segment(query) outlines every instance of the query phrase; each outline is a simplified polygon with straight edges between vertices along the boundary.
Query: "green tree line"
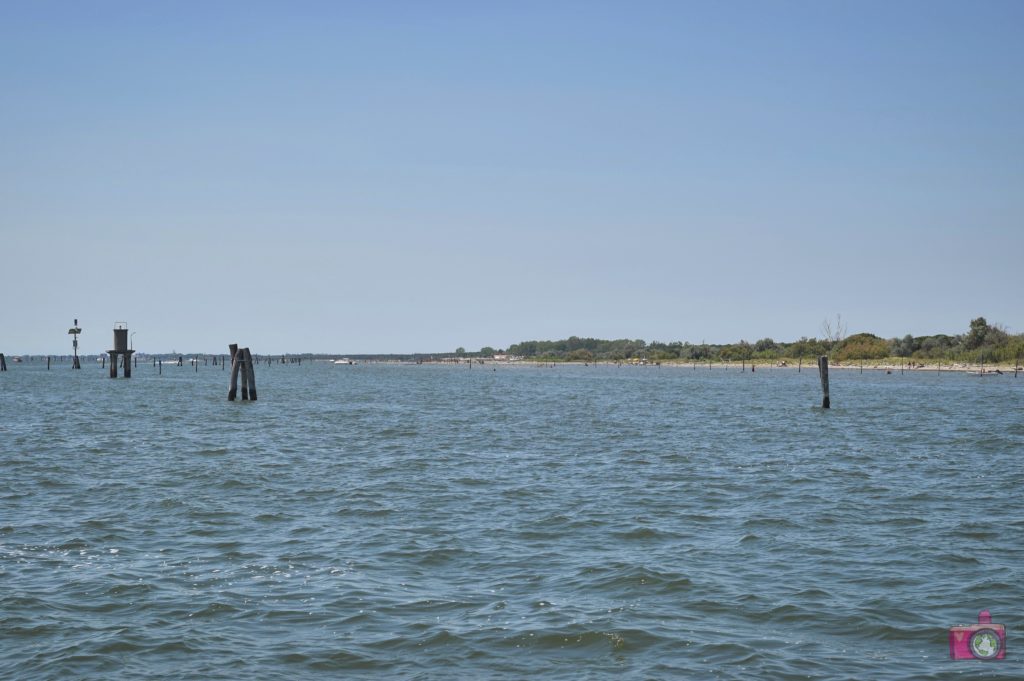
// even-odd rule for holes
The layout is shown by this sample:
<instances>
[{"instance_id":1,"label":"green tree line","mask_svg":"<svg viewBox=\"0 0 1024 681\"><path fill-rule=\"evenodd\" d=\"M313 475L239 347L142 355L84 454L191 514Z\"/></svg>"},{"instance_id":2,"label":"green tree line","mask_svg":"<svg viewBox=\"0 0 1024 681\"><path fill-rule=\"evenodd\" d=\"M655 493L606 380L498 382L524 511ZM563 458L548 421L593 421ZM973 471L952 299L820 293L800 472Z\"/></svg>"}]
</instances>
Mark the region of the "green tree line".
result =
<instances>
[{"instance_id":1,"label":"green tree line","mask_svg":"<svg viewBox=\"0 0 1024 681\"><path fill-rule=\"evenodd\" d=\"M802 338L789 342L777 342L769 337L752 342L744 340L729 344L646 341L638 339L606 340L573 336L567 339L551 341L530 340L510 345L507 354L537 361L744 361L773 361L814 357L827 354L837 361L878 360L893 357L912 359L966 362L1013 362L1024 356L1024 334L1011 335L1000 325L989 324L982 316L971 321L965 333L953 336L942 334L885 339L870 333L859 333L843 338Z\"/></svg>"}]
</instances>

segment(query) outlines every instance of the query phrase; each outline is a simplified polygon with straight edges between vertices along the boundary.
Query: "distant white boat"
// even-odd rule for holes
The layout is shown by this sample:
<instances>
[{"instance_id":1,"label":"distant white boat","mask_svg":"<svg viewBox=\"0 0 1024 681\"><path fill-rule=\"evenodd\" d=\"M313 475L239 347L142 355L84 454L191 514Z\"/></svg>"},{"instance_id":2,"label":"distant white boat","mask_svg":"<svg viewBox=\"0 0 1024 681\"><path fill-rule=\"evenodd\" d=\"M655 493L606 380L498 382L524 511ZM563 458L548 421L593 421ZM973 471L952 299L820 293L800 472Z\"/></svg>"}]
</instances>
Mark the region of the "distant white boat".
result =
<instances>
[{"instance_id":1,"label":"distant white boat","mask_svg":"<svg viewBox=\"0 0 1024 681\"><path fill-rule=\"evenodd\" d=\"M333 364L338 365L354 365L357 363L351 359L345 358L333 360Z\"/></svg>"}]
</instances>

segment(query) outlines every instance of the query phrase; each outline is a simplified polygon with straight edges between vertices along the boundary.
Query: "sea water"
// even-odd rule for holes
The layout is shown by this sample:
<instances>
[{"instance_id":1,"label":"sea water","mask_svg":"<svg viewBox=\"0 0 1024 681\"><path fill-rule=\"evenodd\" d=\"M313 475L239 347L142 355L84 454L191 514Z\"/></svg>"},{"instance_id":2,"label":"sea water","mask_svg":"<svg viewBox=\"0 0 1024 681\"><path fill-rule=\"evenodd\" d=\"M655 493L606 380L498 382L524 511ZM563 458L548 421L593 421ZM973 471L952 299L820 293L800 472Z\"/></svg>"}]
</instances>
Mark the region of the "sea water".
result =
<instances>
[{"instance_id":1,"label":"sea water","mask_svg":"<svg viewBox=\"0 0 1024 681\"><path fill-rule=\"evenodd\" d=\"M0 679L242 679L351 678L428 679L1024 679L1018 641L1024 622L1024 379L929 373L831 372L832 410L821 410L817 370L679 367L264 364L257 367L258 402L227 402L228 373L219 366L136 368L131 379L110 380L99 366L44 365L36 361L0 374ZM990 662L949 660L947 628L975 622L981 608L1008 627L1008 659Z\"/></svg>"}]
</instances>

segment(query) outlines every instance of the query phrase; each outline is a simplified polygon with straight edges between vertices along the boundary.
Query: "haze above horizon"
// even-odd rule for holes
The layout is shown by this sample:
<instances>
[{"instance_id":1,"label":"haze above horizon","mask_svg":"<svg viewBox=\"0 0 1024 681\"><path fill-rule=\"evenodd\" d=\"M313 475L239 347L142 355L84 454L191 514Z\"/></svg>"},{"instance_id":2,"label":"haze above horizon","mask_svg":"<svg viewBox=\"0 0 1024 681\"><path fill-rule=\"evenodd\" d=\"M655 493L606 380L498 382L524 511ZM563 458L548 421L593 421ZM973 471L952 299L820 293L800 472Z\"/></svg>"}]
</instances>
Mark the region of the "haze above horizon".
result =
<instances>
[{"instance_id":1,"label":"haze above horizon","mask_svg":"<svg viewBox=\"0 0 1024 681\"><path fill-rule=\"evenodd\" d=\"M0 7L0 249L0 353L68 354L73 318L83 326L80 353L108 350L114 321L127 321L138 351L222 350L235 341L259 354L318 352L349 354L438 352L573 336L718 343L820 336L822 320L841 314L850 334L865 331L888 337L964 332L974 316L1024 332L1020 260L1024 249L1024 78L1024 2L892 2L391 3L7 3Z\"/></svg>"}]
</instances>

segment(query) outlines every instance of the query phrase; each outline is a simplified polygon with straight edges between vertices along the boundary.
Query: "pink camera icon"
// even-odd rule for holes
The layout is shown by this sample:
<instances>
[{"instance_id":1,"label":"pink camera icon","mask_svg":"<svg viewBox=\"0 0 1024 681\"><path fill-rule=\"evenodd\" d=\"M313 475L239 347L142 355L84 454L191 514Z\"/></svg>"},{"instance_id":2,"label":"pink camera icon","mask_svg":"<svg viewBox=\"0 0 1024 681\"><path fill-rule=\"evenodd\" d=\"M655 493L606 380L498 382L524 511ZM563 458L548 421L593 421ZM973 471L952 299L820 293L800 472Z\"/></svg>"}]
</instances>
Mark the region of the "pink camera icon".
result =
<instances>
[{"instance_id":1,"label":"pink camera icon","mask_svg":"<svg viewBox=\"0 0 1024 681\"><path fill-rule=\"evenodd\" d=\"M983 660L1004 659L1005 655L1006 639L1005 626L1000 624L993 624L989 610L982 610L978 616L978 624L953 626L949 630L949 640L950 658L955 659L979 659Z\"/></svg>"}]
</instances>

